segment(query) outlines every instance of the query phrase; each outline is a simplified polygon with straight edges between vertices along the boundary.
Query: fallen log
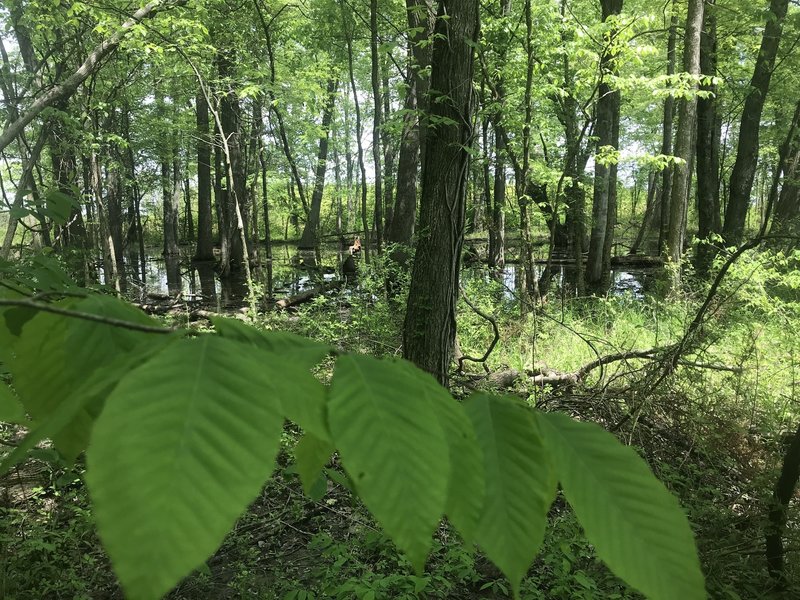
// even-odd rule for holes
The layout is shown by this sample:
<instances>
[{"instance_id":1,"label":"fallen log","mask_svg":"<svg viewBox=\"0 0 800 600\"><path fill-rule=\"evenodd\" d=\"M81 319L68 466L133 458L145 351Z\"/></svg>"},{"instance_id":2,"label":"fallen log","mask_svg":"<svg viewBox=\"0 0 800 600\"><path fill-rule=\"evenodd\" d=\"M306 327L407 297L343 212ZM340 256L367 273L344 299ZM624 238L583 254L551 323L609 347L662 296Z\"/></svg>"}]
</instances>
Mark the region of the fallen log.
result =
<instances>
[{"instance_id":1,"label":"fallen log","mask_svg":"<svg viewBox=\"0 0 800 600\"><path fill-rule=\"evenodd\" d=\"M280 310L285 310L307 302L330 291L341 288L343 282L340 280L331 281L312 289L279 300L275 302L275 307Z\"/></svg>"}]
</instances>

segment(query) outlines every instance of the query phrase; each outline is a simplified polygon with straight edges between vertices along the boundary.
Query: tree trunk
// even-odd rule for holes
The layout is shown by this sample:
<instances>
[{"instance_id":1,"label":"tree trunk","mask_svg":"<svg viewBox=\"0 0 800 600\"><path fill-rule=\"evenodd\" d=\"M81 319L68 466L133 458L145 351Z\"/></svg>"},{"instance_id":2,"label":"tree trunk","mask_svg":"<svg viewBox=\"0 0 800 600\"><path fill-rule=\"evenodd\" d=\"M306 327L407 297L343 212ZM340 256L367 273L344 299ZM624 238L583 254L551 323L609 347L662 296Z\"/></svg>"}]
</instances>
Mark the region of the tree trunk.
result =
<instances>
[{"instance_id":1,"label":"tree trunk","mask_svg":"<svg viewBox=\"0 0 800 600\"><path fill-rule=\"evenodd\" d=\"M377 0L370 0L370 39L371 61L371 80L373 96L373 121L372 142L374 174L374 224L376 235L376 251L380 254L382 250L384 225L383 220L382 161L381 139L382 109L380 69L378 50L377 11Z\"/></svg>"},{"instance_id":2,"label":"tree trunk","mask_svg":"<svg viewBox=\"0 0 800 600\"><path fill-rule=\"evenodd\" d=\"M710 92L711 96L698 99L696 171L697 181L698 237L701 241L697 249L696 260L696 267L699 273L706 273L714 253L709 243L704 243L713 234L721 234L721 226L719 196L719 179L720 119L717 113L717 86L712 83L704 83L701 87L702 91ZM700 57L700 72L707 77L716 77L717 57L717 48L715 0L706 0L705 23L701 34Z\"/></svg>"},{"instance_id":3,"label":"tree trunk","mask_svg":"<svg viewBox=\"0 0 800 600\"><path fill-rule=\"evenodd\" d=\"M369 262L370 254L369 242L370 234L367 212L367 188L366 171L364 159L364 151L362 141L362 128L360 104L358 98L358 91L355 79L354 69L352 24L347 18L344 5L342 5L343 27L344 27L348 54L348 69L356 116L356 137L358 152L358 163L361 175L361 213L364 256L366 262Z\"/></svg>"},{"instance_id":4,"label":"tree trunk","mask_svg":"<svg viewBox=\"0 0 800 600\"><path fill-rule=\"evenodd\" d=\"M198 206L197 229L197 243L194 261L210 261L214 260L213 249L212 213L211 192L211 139L209 135L209 108L204 94L200 91L196 96L197 156L197 174Z\"/></svg>"},{"instance_id":5,"label":"tree trunk","mask_svg":"<svg viewBox=\"0 0 800 600\"><path fill-rule=\"evenodd\" d=\"M659 253L663 251L667 239L669 223L670 205L674 168L672 164L668 164L663 170L662 175L661 189L658 202L659 212L658 242L657 248ZM664 113L661 154L666 157L672 156L672 149L675 107L675 97L671 94L664 100ZM671 21L668 40L668 54L667 74L669 78L675 74L676 59L677 33L678 19L676 12L675 2L673 2Z\"/></svg>"},{"instance_id":6,"label":"tree trunk","mask_svg":"<svg viewBox=\"0 0 800 600\"><path fill-rule=\"evenodd\" d=\"M416 217L417 195L417 180L422 146L425 134L423 116L427 108L427 94L429 82L423 72L430 63L430 46L429 42L433 25L433 8L431 0L406 0L408 24L410 29L408 55L408 74L409 86L406 92L404 124L397 169L397 190L392 218L386 233L387 241L410 246L413 237Z\"/></svg>"},{"instance_id":7,"label":"tree trunk","mask_svg":"<svg viewBox=\"0 0 800 600\"><path fill-rule=\"evenodd\" d=\"M489 265L502 269L505 263L505 220L506 186L507 186L505 165L504 161L505 143L502 136L495 135L495 164L493 186L493 195L492 209L490 215L489 244Z\"/></svg>"},{"instance_id":8,"label":"tree trunk","mask_svg":"<svg viewBox=\"0 0 800 600\"><path fill-rule=\"evenodd\" d=\"M298 247L304 249L311 249L319 247L319 234L321 203L323 198L329 143L329 133L338 82L337 76L331 76L328 82L326 100L323 110L322 121L322 134L320 138L315 174L315 182L311 200L310 209Z\"/></svg>"},{"instance_id":9,"label":"tree trunk","mask_svg":"<svg viewBox=\"0 0 800 600\"><path fill-rule=\"evenodd\" d=\"M616 219L616 195L617 173L616 158L611 162L596 159L592 216L592 224L586 272L587 283L597 286L609 278L610 270L610 256ZM598 156L604 151L618 152L619 146L619 126L620 92L611 88L607 81L617 70L613 46L616 35L616 27L612 27L608 34L606 42L608 48L600 57L600 68L602 81L599 86L596 113L595 133L598 138ZM603 23L621 13L623 0L601 0L602 16Z\"/></svg>"},{"instance_id":10,"label":"tree trunk","mask_svg":"<svg viewBox=\"0 0 800 600\"><path fill-rule=\"evenodd\" d=\"M670 200L669 223L667 239L667 257L677 265L681 258L686 227L685 218L688 204L690 173L693 157L693 145L696 126L697 96L696 98L697 83L693 83L689 98L682 98L679 105L678 125L676 134L674 154L681 162L675 166ZM696 79L700 71L700 36L703 22L704 0L689 0L684 46L683 65L684 71Z\"/></svg>"},{"instance_id":11,"label":"tree trunk","mask_svg":"<svg viewBox=\"0 0 800 600\"><path fill-rule=\"evenodd\" d=\"M774 208L773 230L776 234L797 233L800 219L800 140L798 134L800 127L800 101L798 101L787 136L780 150L779 157L778 175L783 171L783 180L781 190ZM792 246L797 244L793 241Z\"/></svg>"},{"instance_id":12,"label":"tree trunk","mask_svg":"<svg viewBox=\"0 0 800 600\"><path fill-rule=\"evenodd\" d=\"M761 45L743 110L740 125L736 160L730 177L730 195L726 212L723 233L727 243L738 244L742 238L751 198L750 197L759 155L759 139L760 121L774 66L788 5L788 0L771 0L769 12L763 34Z\"/></svg>"},{"instance_id":13,"label":"tree trunk","mask_svg":"<svg viewBox=\"0 0 800 600\"><path fill-rule=\"evenodd\" d=\"M421 223L425 224L420 232L413 269L404 329L404 356L433 375L443 384L447 383L456 335L456 303L459 286L460 257L463 244L469 154L472 143L472 102L473 52L478 38L478 4L470 0L442 0L439 5L433 49L431 89L435 90L436 98L430 105L435 128L428 130L422 178Z\"/></svg>"},{"instance_id":14,"label":"tree trunk","mask_svg":"<svg viewBox=\"0 0 800 600\"><path fill-rule=\"evenodd\" d=\"M787 583L784 565L783 533L786 525L788 508L800 475L800 426L790 439L785 455L781 472L774 489L772 504L768 515L769 521L766 538L766 556L769 573L780 590L785 589Z\"/></svg>"}]
</instances>

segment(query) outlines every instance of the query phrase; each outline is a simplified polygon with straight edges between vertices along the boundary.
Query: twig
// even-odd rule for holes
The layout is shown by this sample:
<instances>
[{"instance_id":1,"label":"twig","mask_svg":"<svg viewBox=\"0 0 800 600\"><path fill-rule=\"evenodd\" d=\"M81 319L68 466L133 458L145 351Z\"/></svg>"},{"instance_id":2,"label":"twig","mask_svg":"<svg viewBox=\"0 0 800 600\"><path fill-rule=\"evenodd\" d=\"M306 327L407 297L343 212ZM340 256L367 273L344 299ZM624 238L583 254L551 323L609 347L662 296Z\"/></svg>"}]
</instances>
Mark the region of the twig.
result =
<instances>
[{"instance_id":1,"label":"twig","mask_svg":"<svg viewBox=\"0 0 800 600\"><path fill-rule=\"evenodd\" d=\"M111 317L106 317L94 314L81 312L63 308L51 304L47 304L25 299L0 299L0 306L6 306L26 308L73 318L96 322L112 326L148 333L171 334L176 329L144 325Z\"/></svg>"},{"instance_id":2,"label":"twig","mask_svg":"<svg viewBox=\"0 0 800 600\"><path fill-rule=\"evenodd\" d=\"M494 337L492 341L482 357L479 358L463 355L458 359L458 373L463 373L463 361L469 361L483 364L486 371L489 371L486 362L493 351L500 338L499 330L496 319L480 310L469 300L463 287L459 286L463 298L466 304L479 316L490 323L493 329Z\"/></svg>"}]
</instances>

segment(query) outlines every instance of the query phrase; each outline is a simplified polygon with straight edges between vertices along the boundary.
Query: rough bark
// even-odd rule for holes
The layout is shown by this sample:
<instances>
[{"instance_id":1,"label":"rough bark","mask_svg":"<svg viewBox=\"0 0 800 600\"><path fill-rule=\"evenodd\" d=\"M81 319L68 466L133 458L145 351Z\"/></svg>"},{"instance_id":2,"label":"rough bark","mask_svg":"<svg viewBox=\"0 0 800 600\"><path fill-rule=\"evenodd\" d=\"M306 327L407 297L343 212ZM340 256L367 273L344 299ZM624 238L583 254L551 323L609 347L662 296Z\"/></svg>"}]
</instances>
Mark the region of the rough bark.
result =
<instances>
[{"instance_id":1,"label":"rough bark","mask_svg":"<svg viewBox=\"0 0 800 600\"><path fill-rule=\"evenodd\" d=\"M699 240L708 240L711 235L721 233L721 225L719 195L719 182L720 118L717 111L717 86L713 83L703 83L700 89L712 95L698 99L697 118L696 168L697 184L698 236ZM700 45L700 68L703 75L709 77L716 77L717 59L717 46L715 0L706 0L706 9ZM713 255L712 248L706 243L701 243L697 248L696 265L699 272L706 272Z\"/></svg>"},{"instance_id":2,"label":"rough bark","mask_svg":"<svg viewBox=\"0 0 800 600\"><path fill-rule=\"evenodd\" d=\"M738 244L742 239L751 198L751 193L759 156L759 139L760 121L774 66L788 5L788 0L771 0L765 27L748 94L745 101L740 124L736 159L730 178L729 197L723 229L723 235L729 244Z\"/></svg>"},{"instance_id":3,"label":"rough bark","mask_svg":"<svg viewBox=\"0 0 800 600\"><path fill-rule=\"evenodd\" d=\"M470 147L472 143L472 101L473 53L478 35L478 4L470 0L441 0L436 23L432 62L431 94L436 98L430 105L436 126L428 131L422 178L421 222L424 226L419 233L404 328L404 356L446 384L453 355L456 331L456 305L466 209L466 188Z\"/></svg>"},{"instance_id":4,"label":"rough bark","mask_svg":"<svg viewBox=\"0 0 800 600\"><path fill-rule=\"evenodd\" d=\"M681 161L674 169L669 211L669 224L667 236L667 255L671 261L677 264L681 258L686 226L685 219L689 193L690 168L693 158L693 146L696 123L697 100L696 96L697 82L691 84L690 97L681 99L679 106L678 125L676 133L674 155ZM704 0L689 0L685 37L684 41L683 70L696 80L700 70L700 36L703 22Z\"/></svg>"},{"instance_id":5,"label":"rough bark","mask_svg":"<svg viewBox=\"0 0 800 600\"><path fill-rule=\"evenodd\" d=\"M798 133L800 126L800 101L798 101L790 127L779 154L779 175L782 170L783 176L782 185L774 209L772 231L781 234L797 232L800 221L800 141Z\"/></svg>"}]
</instances>

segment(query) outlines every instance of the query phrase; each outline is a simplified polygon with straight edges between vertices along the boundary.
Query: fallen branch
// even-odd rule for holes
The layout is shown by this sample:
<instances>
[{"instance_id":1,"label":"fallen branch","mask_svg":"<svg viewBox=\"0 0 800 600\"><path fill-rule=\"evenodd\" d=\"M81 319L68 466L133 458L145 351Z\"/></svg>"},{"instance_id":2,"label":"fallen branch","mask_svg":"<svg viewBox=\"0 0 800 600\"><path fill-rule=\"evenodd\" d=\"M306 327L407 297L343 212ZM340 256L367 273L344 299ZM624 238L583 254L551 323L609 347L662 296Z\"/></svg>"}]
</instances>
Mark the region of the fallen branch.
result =
<instances>
[{"instance_id":1,"label":"fallen branch","mask_svg":"<svg viewBox=\"0 0 800 600\"><path fill-rule=\"evenodd\" d=\"M336 281L328 282L319 287L299 293L299 294L278 300L275 304L276 308L283 310L302 304L311 300L316 297L324 294L329 291L340 288L343 282L338 280Z\"/></svg>"}]
</instances>

